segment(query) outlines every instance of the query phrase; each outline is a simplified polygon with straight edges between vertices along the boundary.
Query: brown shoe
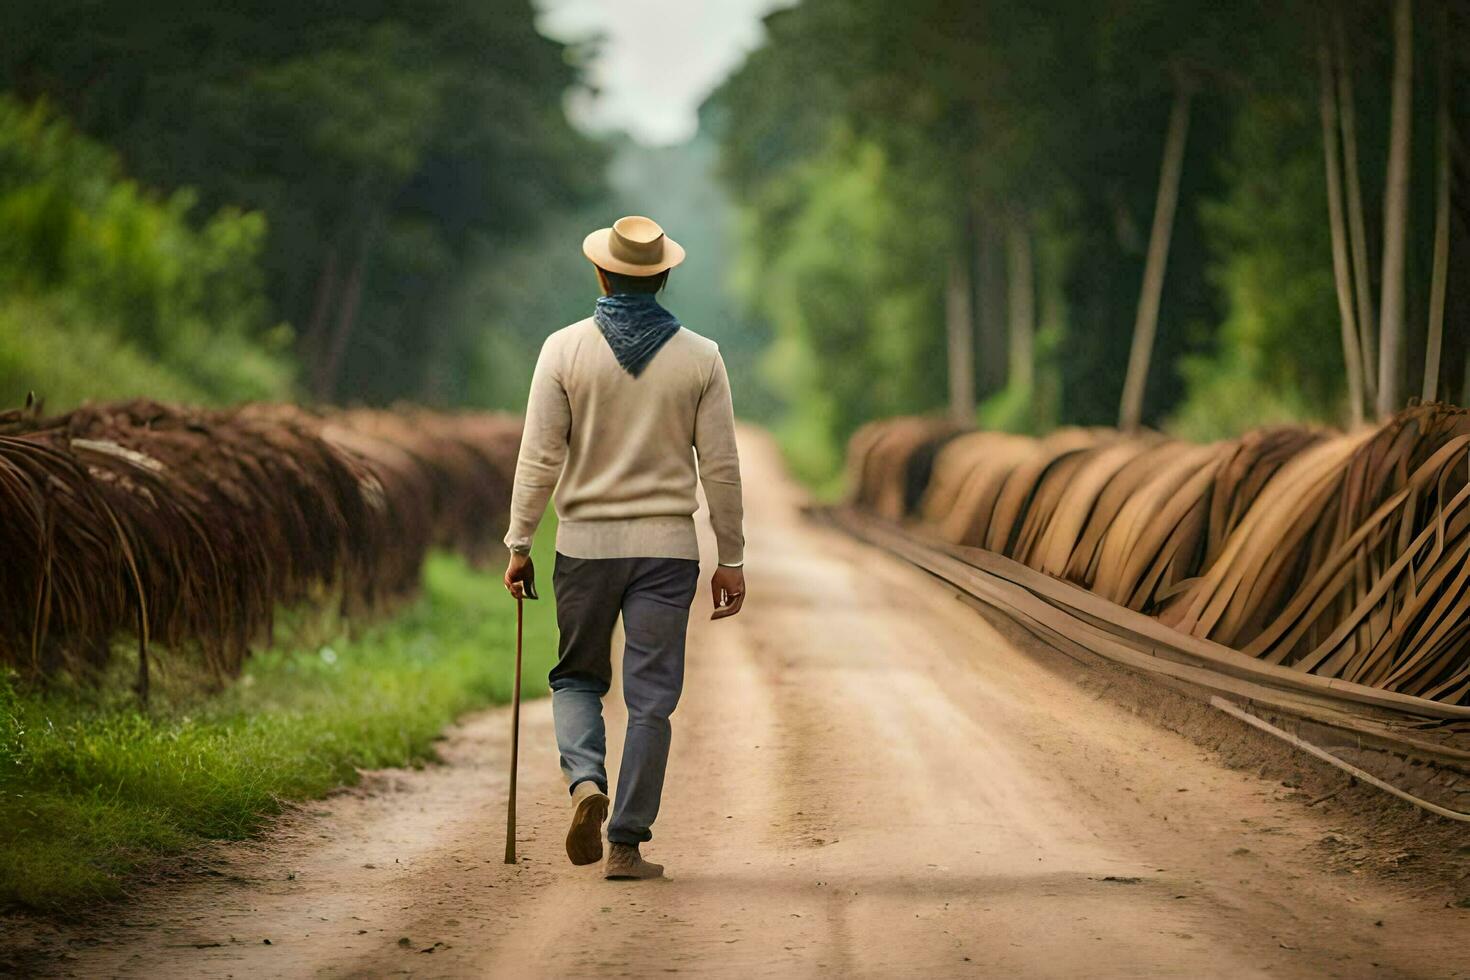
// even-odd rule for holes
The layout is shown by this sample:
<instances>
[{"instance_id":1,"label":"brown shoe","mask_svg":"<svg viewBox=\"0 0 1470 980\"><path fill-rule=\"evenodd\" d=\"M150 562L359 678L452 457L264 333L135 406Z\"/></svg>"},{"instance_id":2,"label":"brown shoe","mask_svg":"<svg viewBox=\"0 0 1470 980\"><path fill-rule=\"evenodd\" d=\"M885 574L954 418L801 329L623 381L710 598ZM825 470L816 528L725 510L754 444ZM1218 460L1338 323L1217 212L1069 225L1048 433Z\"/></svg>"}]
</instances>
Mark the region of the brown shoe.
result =
<instances>
[{"instance_id":1,"label":"brown shoe","mask_svg":"<svg viewBox=\"0 0 1470 980\"><path fill-rule=\"evenodd\" d=\"M608 857L605 868L605 878L609 880L638 880L659 878L663 876L663 866L645 860L641 857L638 846L616 843L611 843Z\"/></svg>"},{"instance_id":2,"label":"brown shoe","mask_svg":"<svg viewBox=\"0 0 1470 980\"><path fill-rule=\"evenodd\" d=\"M581 866L595 863L603 858L603 851L601 827L608 814L610 798L591 780L583 780L577 784L572 793L573 817L565 842L567 854L572 864Z\"/></svg>"}]
</instances>

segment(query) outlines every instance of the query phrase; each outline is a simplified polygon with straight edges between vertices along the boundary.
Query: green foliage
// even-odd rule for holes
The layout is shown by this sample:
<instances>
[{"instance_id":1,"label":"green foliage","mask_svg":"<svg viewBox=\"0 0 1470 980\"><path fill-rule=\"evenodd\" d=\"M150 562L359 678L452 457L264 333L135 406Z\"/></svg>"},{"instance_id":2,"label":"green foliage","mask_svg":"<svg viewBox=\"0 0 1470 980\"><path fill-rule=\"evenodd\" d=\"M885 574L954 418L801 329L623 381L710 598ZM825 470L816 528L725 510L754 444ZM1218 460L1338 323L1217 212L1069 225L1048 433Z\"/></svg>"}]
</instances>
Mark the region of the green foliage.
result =
<instances>
[{"instance_id":1,"label":"green foliage","mask_svg":"<svg viewBox=\"0 0 1470 980\"><path fill-rule=\"evenodd\" d=\"M160 857L211 839L247 837L292 801L314 798L357 778L357 769L416 764L433 759L432 742L446 724L468 709L510 699L515 611L493 574L472 572L457 557L437 556L426 567L424 597L392 623L304 647L288 645L252 659L241 679L215 698L186 687L145 713L121 690L24 693L0 676L0 826L0 904L52 910L119 894L126 875ZM546 672L555 659L554 611L550 599L527 605L525 693L544 694ZM550 561L550 535L542 534L537 557Z\"/></svg>"},{"instance_id":2,"label":"green foliage","mask_svg":"<svg viewBox=\"0 0 1470 980\"><path fill-rule=\"evenodd\" d=\"M710 130L703 129L688 143L677 147L651 148L620 140L609 172L613 200L604 215L653 213L687 249L687 259L671 276L664 301L686 325L718 342L730 376L737 412L744 418L767 422L775 420L782 405L760 366L773 338L771 326L755 306L742 302L732 280L738 253L737 212L717 174L718 144Z\"/></svg>"},{"instance_id":3,"label":"green foliage","mask_svg":"<svg viewBox=\"0 0 1470 980\"><path fill-rule=\"evenodd\" d=\"M1180 368L1190 388L1190 395L1166 424L1169 432L1183 438L1200 442L1236 437L1242 432L1255 427L1323 420L1316 408L1291 388L1274 386L1263 380L1272 374L1270 367L1262 362L1260 351L1247 347L1242 349L1228 348L1226 353L1215 357L1200 356L1184 360Z\"/></svg>"},{"instance_id":4,"label":"green foliage","mask_svg":"<svg viewBox=\"0 0 1470 980\"><path fill-rule=\"evenodd\" d=\"M1011 224L1021 223L1032 243L1035 328L1034 386L995 382L984 391L982 420L1018 431L1041 431L1063 421L1097 423L1115 418L1158 174L1158 159L1173 86L1170 63L1187 61L1202 75L1248 49L1255 20L1231 6L1188 3L1186 9L1098 7L1070 3L957 5L926 0L898 12L878 0L812 0L767 18L769 40L716 95L705 116L721 132L725 176L746 213L747 293L772 320L792 429L839 444L856 425L877 415L935 409L946 401L944 293L951 264L976 269L983 237L1004 242ZM1210 320L1216 315L1204 279L1198 225L1187 203L1176 236L1164 317ZM973 306L993 312L981 321L981 358L1006 347L1005 282L997 315L977 294ZM1211 191L1209 128L1186 162L1191 200ZM1158 348L1164 363L1209 341L1166 330ZM1152 386L1156 405L1177 399L1180 384L1163 369ZM805 278L801 291L782 293L782 283ZM827 362L854 360L852 377Z\"/></svg>"},{"instance_id":5,"label":"green foliage","mask_svg":"<svg viewBox=\"0 0 1470 980\"><path fill-rule=\"evenodd\" d=\"M563 95L578 79L576 52L539 35L528 0L379 0L359 5L290 3L279 0L165 5L144 15L131 6L57 0L46 5L22 3L0 23L0 82L26 98L49 97L85 131L121 152L131 174L152 187L195 187L206 209L243 208L264 214L262 259L270 319L293 323L305 385L313 397L382 403L404 397L443 403L470 388L466 368L484 345L485 321L446 315L478 257L519 248L554 216L583 203L600 189L603 153L571 128L562 110Z\"/></svg>"},{"instance_id":6,"label":"green foliage","mask_svg":"<svg viewBox=\"0 0 1470 980\"><path fill-rule=\"evenodd\" d=\"M47 409L63 409L90 400L118 399L141 396L191 403L210 402L211 394L164 366L110 330L100 329L87 317L67 316L62 302L23 298L0 303L0 406L11 408L21 405L31 391L44 398Z\"/></svg>"},{"instance_id":7,"label":"green foliage","mask_svg":"<svg viewBox=\"0 0 1470 980\"><path fill-rule=\"evenodd\" d=\"M1334 5L1192 0L1169 4L915 0L900 9L882 0L806 0L767 17L767 40L714 95L703 116L722 143L722 173L742 210L748 298L772 313L781 392L790 404L787 424L812 460L832 455L812 447L875 415L932 408L943 401L942 298L950 267L1004 269L992 260L1014 224L1025 227L1034 257L1035 385L1024 386L998 368L1008 347L1005 285L976 291L983 424L1040 432L1057 424L1115 424L1135 322L1171 104L1180 91L1193 93L1180 192L1145 399L1145 422L1219 433L1282 417L1338 420L1343 388L1317 110L1317 46L1329 17L1342 16L1354 78L1370 248L1378 241L1389 66L1382 38L1390 23L1386 7L1361 0ZM1429 152L1431 83L1417 81L1411 228L1432 226ZM1448 16L1437 31L1416 30L1416 71L1446 52L1463 52L1463 20ZM1424 323L1428 231L1410 241L1409 321ZM883 372L870 391L830 374L826 361L837 349L868 369L881 351ZM864 162L851 147L872 147L882 161L881 193L855 193ZM875 277L862 254L876 235L898 275ZM791 261L809 280L799 293L781 293ZM909 261L911 227L928 240L926 262ZM1408 362L1411 383L1423 344L1410 332ZM921 378L930 386L890 388L888 380ZM856 321L844 297L873 313Z\"/></svg>"},{"instance_id":8,"label":"green foliage","mask_svg":"<svg viewBox=\"0 0 1470 980\"><path fill-rule=\"evenodd\" d=\"M777 338L765 361L772 387L788 394L787 449L799 474L817 482L836 473L845 440L864 419L937 407L944 400L942 337L931 327L943 311L935 280L925 274L935 240L943 240L943 225L914 219L905 194L912 186L896 180L883 150L869 143L849 139L834 146L832 152L770 182L746 219L746 262L737 281L748 305L771 323ZM771 234L770 223L781 223L780 234Z\"/></svg>"},{"instance_id":9,"label":"green foliage","mask_svg":"<svg viewBox=\"0 0 1470 980\"><path fill-rule=\"evenodd\" d=\"M978 406L977 413L978 424L984 429L1021 434L1042 434L1050 428L1049 420L1038 416L1035 391L1016 384L1010 384L986 399Z\"/></svg>"},{"instance_id":10,"label":"green foliage","mask_svg":"<svg viewBox=\"0 0 1470 980\"><path fill-rule=\"evenodd\" d=\"M288 390L290 373L282 353L290 334L271 325L258 257L266 235L262 215L225 208L196 227L190 218L197 198L187 189L159 199L122 175L114 154L78 133L41 102L28 107L0 94L0 223L7 231L0 243L0 331L14 338L0 355L0 391L10 405L28 389L51 395L52 407L103 394L191 395L203 401L279 397Z\"/></svg>"},{"instance_id":11,"label":"green foliage","mask_svg":"<svg viewBox=\"0 0 1470 980\"><path fill-rule=\"evenodd\" d=\"M444 314L465 341L462 370L436 378L435 398L451 403L515 411L524 411L534 365L542 343L551 332L590 315L599 289L593 268L581 251L581 239L590 229L610 221L605 210L588 208L557 215L548 220L542 230L513 249L490 248L471 259L468 272L444 305Z\"/></svg>"},{"instance_id":12,"label":"green foliage","mask_svg":"<svg viewBox=\"0 0 1470 980\"><path fill-rule=\"evenodd\" d=\"M1297 98L1257 97L1236 117L1229 154L1223 165L1229 189L1225 197L1205 204L1202 215L1218 256L1213 273L1229 303L1215 354L1186 359L1181 367L1190 388L1173 424L1191 433L1218 439L1255 425L1300 420L1338 422L1345 389L1339 322L1331 269L1327 205L1321 150L1311 93L1303 92Z\"/></svg>"},{"instance_id":13,"label":"green foliage","mask_svg":"<svg viewBox=\"0 0 1470 980\"><path fill-rule=\"evenodd\" d=\"M462 356L465 369L436 377L435 397L451 403L520 411L524 406L534 361L548 333L590 315L599 289L593 268L580 250L581 240L589 230L607 225L623 214L652 214L687 250L687 260L672 274L660 300L690 328L718 342L729 372L739 416L770 423L777 417L780 402L760 367L771 340L769 325L737 296L730 279L736 257L735 210L714 170L718 146L709 132L700 132L689 145L651 149L624 137L612 140L613 158L609 168L609 193L592 204L549 217L541 231L513 248L491 248L470 258L468 273L445 305L451 332L471 340Z\"/></svg>"},{"instance_id":14,"label":"green foliage","mask_svg":"<svg viewBox=\"0 0 1470 980\"><path fill-rule=\"evenodd\" d=\"M349 182L336 193L340 197L375 181L392 188L415 172L432 137L446 78L431 68L419 69L428 53L401 24L388 23L367 27L352 44L326 46L258 68L238 94L255 106L263 122L304 136L306 151L323 178Z\"/></svg>"}]
</instances>

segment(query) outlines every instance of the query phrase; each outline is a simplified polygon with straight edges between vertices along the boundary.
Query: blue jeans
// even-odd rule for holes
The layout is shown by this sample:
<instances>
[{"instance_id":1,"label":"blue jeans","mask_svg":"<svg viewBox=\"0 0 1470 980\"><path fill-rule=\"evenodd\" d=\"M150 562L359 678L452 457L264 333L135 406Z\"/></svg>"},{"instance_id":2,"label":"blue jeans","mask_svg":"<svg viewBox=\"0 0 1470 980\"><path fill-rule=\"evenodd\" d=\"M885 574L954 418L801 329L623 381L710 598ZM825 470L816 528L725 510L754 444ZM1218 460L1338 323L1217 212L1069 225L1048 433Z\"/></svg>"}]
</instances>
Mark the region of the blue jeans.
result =
<instances>
[{"instance_id":1,"label":"blue jeans","mask_svg":"<svg viewBox=\"0 0 1470 980\"><path fill-rule=\"evenodd\" d=\"M582 559L557 553L553 581L560 640L558 665L550 672L555 728L562 769L570 788L588 779L607 792L605 729L601 703L611 684L611 636L620 615L624 625L623 692L628 714L628 725L608 838L613 843L638 844L651 839L651 827L658 813L671 738L670 718L682 691L686 631L689 611L698 582L698 562L689 559L655 558Z\"/></svg>"}]
</instances>

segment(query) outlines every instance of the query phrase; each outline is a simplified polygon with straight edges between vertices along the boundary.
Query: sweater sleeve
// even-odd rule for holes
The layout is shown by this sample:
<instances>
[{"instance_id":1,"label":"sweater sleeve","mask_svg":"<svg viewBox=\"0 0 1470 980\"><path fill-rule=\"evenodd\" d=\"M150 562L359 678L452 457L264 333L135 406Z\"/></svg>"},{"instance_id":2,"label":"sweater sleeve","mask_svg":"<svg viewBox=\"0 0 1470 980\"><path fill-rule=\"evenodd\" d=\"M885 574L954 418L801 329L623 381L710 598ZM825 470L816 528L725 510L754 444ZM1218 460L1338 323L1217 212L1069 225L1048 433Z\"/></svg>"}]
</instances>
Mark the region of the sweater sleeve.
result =
<instances>
[{"instance_id":1,"label":"sweater sleeve","mask_svg":"<svg viewBox=\"0 0 1470 980\"><path fill-rule=\"evenodd\" d=\"M549 340L542 348L533 375L517 462L510 512L510 524L504 542L514 552L527 553L548 501L559 480L568 449L571 419L569 400L561 377L558 354Z\"/></svg>"},{"instance_id":2,"label":"sweater sleeve","mask_svg":"<svg viewBox=\"0 0 1470 980\"><path fill-rule=\"evenodd\" d=\"M703 486L717 543L718 562L723 565L739 565L743 563L743 504L731 393L725 365L717 351L712 370L701 398L696 417L694 444L697 455L700 480Z\"/></svg>"}]
</instances>

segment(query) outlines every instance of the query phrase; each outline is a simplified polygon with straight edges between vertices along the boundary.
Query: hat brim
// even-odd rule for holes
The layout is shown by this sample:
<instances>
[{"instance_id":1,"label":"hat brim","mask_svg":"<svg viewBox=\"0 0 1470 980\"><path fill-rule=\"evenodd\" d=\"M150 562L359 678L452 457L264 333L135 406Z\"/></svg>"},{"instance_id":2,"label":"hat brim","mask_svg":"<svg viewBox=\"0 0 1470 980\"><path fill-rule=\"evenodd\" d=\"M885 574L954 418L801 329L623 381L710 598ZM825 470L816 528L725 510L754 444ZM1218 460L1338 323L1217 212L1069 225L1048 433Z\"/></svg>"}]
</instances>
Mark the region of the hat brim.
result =
<instances>
[{"instance_id":1,"label":"hat brim","mask_svg":"<svg viewBox=\"0 0 1470 980\"><path fill-rule=\"evenodd\" d=\"M655 264L642 265L621 261L613 256L610 246L611 227L596 230L586 236L583 243L583 254L595 265L603 270L623 275L644 277L656 275L679 265L684 259L686 254L684 248L665 234L663 241L663 254L661 260Z\"/></svg>"}]
</instances>

